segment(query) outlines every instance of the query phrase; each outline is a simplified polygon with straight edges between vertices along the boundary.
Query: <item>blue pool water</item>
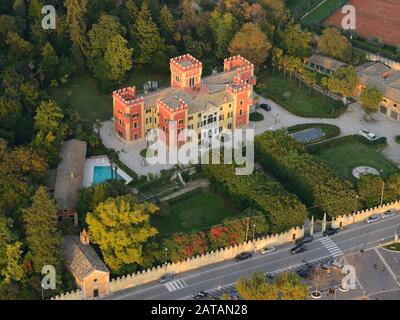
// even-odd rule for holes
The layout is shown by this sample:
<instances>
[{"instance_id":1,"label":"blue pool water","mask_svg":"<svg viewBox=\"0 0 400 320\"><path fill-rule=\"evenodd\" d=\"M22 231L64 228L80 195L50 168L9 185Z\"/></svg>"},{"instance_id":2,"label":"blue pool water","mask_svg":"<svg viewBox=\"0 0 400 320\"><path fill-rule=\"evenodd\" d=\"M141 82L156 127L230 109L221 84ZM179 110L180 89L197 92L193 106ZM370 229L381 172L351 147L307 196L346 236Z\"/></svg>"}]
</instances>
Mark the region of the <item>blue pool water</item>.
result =
<instances>
[{"instance_id":1,"label":"blue pool water","mask_svg":"<svg viewBox=\"0 0 400 320\"><path fill-rule=\"evenodd\" d=\"M109 166L94 166L93 177L93 184L99 184L111 179L111 167ZM121 176L117 173L117 179L124 180ZM113 174L115 177L115 172Z\"/></svg>"}]
</instances>

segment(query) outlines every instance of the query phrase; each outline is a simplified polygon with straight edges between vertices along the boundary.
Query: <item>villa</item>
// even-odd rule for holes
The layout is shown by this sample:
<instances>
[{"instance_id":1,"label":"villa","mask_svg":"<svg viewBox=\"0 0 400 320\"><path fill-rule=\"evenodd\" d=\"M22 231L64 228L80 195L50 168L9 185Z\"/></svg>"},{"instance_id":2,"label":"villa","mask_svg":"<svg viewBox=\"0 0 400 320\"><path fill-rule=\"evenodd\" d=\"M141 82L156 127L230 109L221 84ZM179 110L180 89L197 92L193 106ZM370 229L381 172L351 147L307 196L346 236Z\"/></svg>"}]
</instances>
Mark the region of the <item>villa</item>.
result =
<instances>
[{"instance_id":1,"label":"villa","mask_svg":"<svg viewBox=\"0 0 400 320\"><path fill-rule=\"evenodd\" d=\"M167 143L172 132L177 138L180 133L184 135L180 145L190 140L183 129L191 129L196 131L199 141L210 139L216 136L224 129L246 128L249 123L249 114L252 103L253 87L256 83L256 79L254 75L254 65L239 55L224 60L224 71L202 78L202 63L189 54L170 59L171 81L170 87L145 94L136 94L136 87L128 87L113 92L113 124L114 135L124 142L133 142L142 140L151 129L160 129L164 131Z\"/></svg>"},{"instance_id":2,"label":"villa","mask_svg":"<svg viewBox=\"0 0 400 320\"><path fill-rule=\"evenodd\" d=\"M391 68L382 62L368 62L356 68L357 73L360 79L360 83L353 94L355 97L359 97L362 91L367 87L375 87L379 89L383 92L383 99L379 107L379 112L384 114L389 118L398 122L400 122L400 72Z\"/></svg>"},{"instance_id":3,"label":"villa","mask_svg":"<svg viewBox=\"0 0 400 320\"><path fill-rule=\"evenodd\" d=\"M310 68L322 74L330 75L334 73L337 69L347 66L347 64L343 62L337 60L330 57L325 56L318 54L313 54L309 59L305 61L305 64Z\"/></svg>"}]
</instances>

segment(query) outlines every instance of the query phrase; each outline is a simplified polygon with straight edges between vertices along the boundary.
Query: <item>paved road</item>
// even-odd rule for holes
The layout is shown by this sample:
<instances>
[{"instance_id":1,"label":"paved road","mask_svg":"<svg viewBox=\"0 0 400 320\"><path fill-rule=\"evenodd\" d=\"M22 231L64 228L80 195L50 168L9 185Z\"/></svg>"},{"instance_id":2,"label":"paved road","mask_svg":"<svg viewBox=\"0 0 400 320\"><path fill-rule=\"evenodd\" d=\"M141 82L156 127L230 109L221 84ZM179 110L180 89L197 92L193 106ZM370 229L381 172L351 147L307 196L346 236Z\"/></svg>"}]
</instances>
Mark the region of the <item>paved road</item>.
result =
<instances>
[{"instance_id":1,"label":"paved road","mask_svg":"<svg viewBox=\"0 0 400 320\"><path fill-rule=\"evenodd\" d=\"M154 282L110 295L107 299L142 300L152 299L169 300L187 299L194 293L204 290L208 291L232 286L239 277L251 274L256 271L266 271L274 273L295 268L302 264L302 260L313 261L320 260L334 256L339 257L342 253L347 254L374 247L379 244L393 239L396 232L400 234L400 214L371 224L359 223L348 227L330 238L316 237L312 243L307 244L307 252L293 256L288 252L293 245L285 245L277 248L277 251L269 255L263 256L258 253L248 260L240 262L229 261L204 267L190 272L182 273L176 276L174 281L165 285Z\"/></svg>"}]
</instances>

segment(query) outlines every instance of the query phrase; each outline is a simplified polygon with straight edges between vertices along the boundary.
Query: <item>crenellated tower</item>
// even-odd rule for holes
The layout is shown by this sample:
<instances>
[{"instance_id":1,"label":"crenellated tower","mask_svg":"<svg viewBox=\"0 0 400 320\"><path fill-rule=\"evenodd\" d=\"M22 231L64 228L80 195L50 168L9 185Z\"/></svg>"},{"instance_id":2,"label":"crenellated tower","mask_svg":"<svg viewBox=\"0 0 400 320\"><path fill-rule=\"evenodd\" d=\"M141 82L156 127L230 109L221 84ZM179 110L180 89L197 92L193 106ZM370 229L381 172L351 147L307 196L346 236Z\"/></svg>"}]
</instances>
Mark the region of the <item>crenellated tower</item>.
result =
<instances>
[{"instance_id":1,"label":"crenellated tower","mask_svg":"<svg viewBox=\"0 0 400 320\"><path fill-rule=\"evenodd\" d=\"M200 83L201 83L202 69L202 63L191 55L190 54L186 54L175 58L170 59L171 81L171 87L184 89L183 88L193 87Z\"/></svg>"}]
</instances>

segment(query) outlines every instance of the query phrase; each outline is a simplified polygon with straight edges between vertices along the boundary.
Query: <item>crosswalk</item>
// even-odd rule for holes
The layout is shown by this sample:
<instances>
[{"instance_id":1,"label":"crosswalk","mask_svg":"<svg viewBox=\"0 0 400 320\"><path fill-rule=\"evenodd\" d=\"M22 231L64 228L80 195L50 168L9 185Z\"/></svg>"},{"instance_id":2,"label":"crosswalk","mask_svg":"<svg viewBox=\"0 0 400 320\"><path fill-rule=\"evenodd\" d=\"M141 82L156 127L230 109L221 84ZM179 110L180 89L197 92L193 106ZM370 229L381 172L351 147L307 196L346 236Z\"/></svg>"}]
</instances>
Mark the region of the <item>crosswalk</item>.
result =
<instances>
[{"instance_id":1,"label":"crosswalk","mask_svg":"<svg viewBox=\"0 0 400 320\"><path fill-rule=\"evenodd\" d=\"M188 287L188 286L184 280L182 279L178 279L180 280L176 280L165 283L164 285L169 292L175 291L181 289Z\"/></svg>"},{"instance_id":2,"label":"crosswalk","mask_svg":"<svg viewBox=\"0 0 400 320\"><path fill-rule=\"evenodd\" d=\"M320 239L320 241L322 244L329 252L333 257L337 257L344 254L343 253L343 252L335 243L330 237L327 237Z\"/></svg>"}]
</instances>

